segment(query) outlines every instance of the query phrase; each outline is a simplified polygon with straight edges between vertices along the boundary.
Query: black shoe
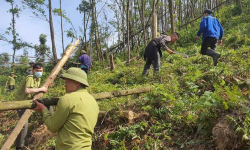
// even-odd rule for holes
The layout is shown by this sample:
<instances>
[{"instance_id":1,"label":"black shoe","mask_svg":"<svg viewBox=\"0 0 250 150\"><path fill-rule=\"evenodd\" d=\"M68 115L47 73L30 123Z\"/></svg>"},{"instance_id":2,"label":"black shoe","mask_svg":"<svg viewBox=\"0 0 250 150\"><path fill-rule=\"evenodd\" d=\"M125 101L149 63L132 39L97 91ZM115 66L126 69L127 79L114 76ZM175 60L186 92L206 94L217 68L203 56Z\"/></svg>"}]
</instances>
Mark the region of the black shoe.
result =
<instances>
[{"instance_id":1,"label":"black shoe","mask_svg":"<svg viewBox=\"0 0 250 150\"><path fill-rule=\"evenodd\" d=\"M214 54L213 58L214 66L217 66L218 64L218 59L219 59L221 55L217 53L215 54Z\"/></svg>"}]
</instances>

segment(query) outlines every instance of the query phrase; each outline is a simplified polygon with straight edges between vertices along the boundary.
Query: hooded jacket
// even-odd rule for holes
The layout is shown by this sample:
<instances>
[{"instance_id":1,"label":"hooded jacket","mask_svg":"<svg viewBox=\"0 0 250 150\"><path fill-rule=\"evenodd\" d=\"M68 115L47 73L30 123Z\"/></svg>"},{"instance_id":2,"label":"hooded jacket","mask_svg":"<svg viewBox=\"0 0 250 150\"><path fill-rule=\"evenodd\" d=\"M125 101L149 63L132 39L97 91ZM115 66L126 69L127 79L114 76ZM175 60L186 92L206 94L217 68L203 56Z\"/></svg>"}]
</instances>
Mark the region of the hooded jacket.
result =
<instances>
[{"instance_id":1,"label":"hooded jacket","mask_svg":"<svg viewBox=\"0 0 250 150\"><path fill-rule=\"evenodd\" d=\"M214 37L220 40L221 40L224 34L224 30L219 21L219 20L211 15L210 15L203 17L201 22L200 24L200 28L197 34L197 36L200 36L202 32L203 36L203 40L207 37Z\"/></svg>"}]
</instances>

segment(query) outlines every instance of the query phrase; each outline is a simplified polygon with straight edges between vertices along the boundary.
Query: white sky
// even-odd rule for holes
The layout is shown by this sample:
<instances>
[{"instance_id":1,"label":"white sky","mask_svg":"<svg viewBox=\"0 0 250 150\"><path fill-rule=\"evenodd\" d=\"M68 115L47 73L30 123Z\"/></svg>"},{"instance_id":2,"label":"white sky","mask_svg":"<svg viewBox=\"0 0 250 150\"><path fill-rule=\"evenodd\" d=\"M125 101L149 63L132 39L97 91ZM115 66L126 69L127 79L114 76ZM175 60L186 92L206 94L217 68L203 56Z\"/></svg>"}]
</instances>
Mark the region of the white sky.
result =
<instances>
[{"instance_id":1,"label":"white sky","mask_svg":"<svg viewBox=\"0 0 250 150\"><path fill-rule=\"evenodd\" d=\"M47 34L47 45L52 49L50 34L49 23L43 20L32 17L30 16L34 16L32 13L33 11L27 8L22 10L19 15L19 17L16 21L16 30L22 40L26 42L35 44L39 44L39 38L40 34ZM66 16L70 19L74 26L77 31L78 36L81 35L79 29L79 25L83 28L82 24L83 14L81 14L76 9L82 0L62 0L62 9L66 11ZM0 3L0 17L2 21L0 23L0 34L4 34L7 29L10 25L11 21L11 13L7 12L11 7L10 4L5 1L1 0ZM55 35L55 39L58 57L60 58L60 54L62 53L61 36L60 17L56 16L53 16L53 20ZM0 53L6 52L11 55L13 54L12 45L4 41L0 41ZM71 38L67 38L65 31L64 34L64 42L65 48L71 42ZM52 0L52 8L59 8L59 0ZM64 20L64 31L72 27L71 25ZM35 49L28 49L29 56L35 56ZM112 10L106 9L109 7L105 7L105 13L109 13L109 17L112 17ZM17 51L16 55L20 55L24 54L22 49ZM16 0L16 4L21 8L21 1ZM104 3L100 3L101 7L97 7L97 12L99 8L103 8ZM12 36L4 35L10 40L12 40ZM103 20L99 18L99 22Z\"/></svg>"}]
</instances>

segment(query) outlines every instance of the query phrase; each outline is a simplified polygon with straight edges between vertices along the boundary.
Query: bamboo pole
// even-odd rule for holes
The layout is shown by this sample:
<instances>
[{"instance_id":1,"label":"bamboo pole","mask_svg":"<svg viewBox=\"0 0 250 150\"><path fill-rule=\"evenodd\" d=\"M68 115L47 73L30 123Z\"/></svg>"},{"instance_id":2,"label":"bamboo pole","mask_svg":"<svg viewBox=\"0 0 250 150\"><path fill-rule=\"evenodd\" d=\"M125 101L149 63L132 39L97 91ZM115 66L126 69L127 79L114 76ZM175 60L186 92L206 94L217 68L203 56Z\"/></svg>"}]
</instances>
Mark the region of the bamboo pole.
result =
<instances>
[{"instance_id":1,"label":"bamboo pole","mask_svg":"<svg viewBox=\"0 0 250 150\"><path fill-rule=\"evenodd\" d=\"M75 49L76 47L80 42L79 38L75 43L76 44L71 44L69 48L65 51L63 56L61 59L54 68L49 76L43 85L43 86L48 87L50 83L52 83L63 66ZM1 150L9 150L12 145L23 127L25 123L28 119L32 113L32 110L28 109L27 109L22 116L18 122L16 126L12 132L7 140L2 147ZM43 97L43 93L37 93L39 94L35 95L34 99L39 99Z\"/></svg>"},{"instance_id":2,"label":"bamboo pole","mask_svg":"<svg viewBox=\"0 0 250 150\"><path fill-rule=\"evenodd\" d=\"M93 94L92 95L96 100L107 99L115 97L124 96L134 94L136 94L148 92L150 91L150 87L141 87L143 88L139 88L124 90L108 92ZM21 101L17 101L5 102L0 102L0 111L8 110L23 109L30 109L35 108L35 103L33 103L33 100L25 100ZM57 103L59 99L59 97L54 97L56 98L47 98L42 100L44 104L44 105L49 106L53 105L57 105Z\"/></svg>"}]
</instances>

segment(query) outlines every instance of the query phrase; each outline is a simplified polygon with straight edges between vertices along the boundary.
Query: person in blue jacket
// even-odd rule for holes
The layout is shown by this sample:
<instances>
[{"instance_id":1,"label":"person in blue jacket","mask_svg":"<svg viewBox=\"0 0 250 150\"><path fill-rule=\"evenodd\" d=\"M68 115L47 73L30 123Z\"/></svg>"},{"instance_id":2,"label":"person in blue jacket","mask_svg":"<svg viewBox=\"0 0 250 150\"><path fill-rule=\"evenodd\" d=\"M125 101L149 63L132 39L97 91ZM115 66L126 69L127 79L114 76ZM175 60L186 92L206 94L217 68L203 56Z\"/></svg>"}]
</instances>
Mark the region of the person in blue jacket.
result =
<instances>
[{"instance_id":1,"label":"person in blue jacket","mask_svg":"<svg viewBox=\"0 0 250 150\"><path fill-rule=\"evenodd\" d=\"M79 61L81 64L80 68L84 71L86 71L84 72L88 75L91 64L91 60L89 56L88 56L86 51L85 50L81 50L81 56L79 57Z\"/></svg>"},{"instance_id":2,"label":"person in blue jacket","mask_svg":"<svg viewBox=\"0 0 250 150\"><path fill-rule=\"evenodd\" d=\"M224 34L224 30L222 26L221 25L220 21L211 15L212 14L212 10L208 9L204 11L202 20L200 24L200 29L195 37L196 41L202 33L203 35L203 40L201 49L200 53L203 55L207 55L212 57L213 58L214 66L217 66L218 62L218 58L219 59L221 55L218 53L216 51L217 41L219 46L220 45L222 44L222 38ZM210 47L211 49L208 48Z\"/></svg>"}]
</instances>

